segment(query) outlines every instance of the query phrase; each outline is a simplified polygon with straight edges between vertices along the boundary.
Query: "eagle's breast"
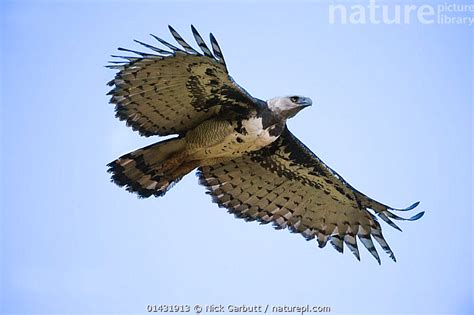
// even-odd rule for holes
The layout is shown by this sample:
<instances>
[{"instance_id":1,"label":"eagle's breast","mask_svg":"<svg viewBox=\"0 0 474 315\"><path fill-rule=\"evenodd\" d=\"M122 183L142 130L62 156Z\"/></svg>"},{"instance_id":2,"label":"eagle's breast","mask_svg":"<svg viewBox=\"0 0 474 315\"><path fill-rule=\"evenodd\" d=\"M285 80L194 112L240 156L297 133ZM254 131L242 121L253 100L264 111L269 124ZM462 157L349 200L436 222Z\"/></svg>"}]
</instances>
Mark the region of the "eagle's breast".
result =
<instances>
[{"instance_id":1,"label":"eagle's breast","mask_svg":"<svg viewBox=\"0 0 474 315\"><path fill-rule=\"evenodd\" d=\"M186 137L188 141L188 145L193 142L197 144L192 146L196 148L192 154L193 158L198 159L206 159L226 157L237 157L250 152L258 150L272 143L278 138L279 134L275 133L275 125L265 126L264 122L261 117L252 114L252 116L240 119L229 121L209 121L196 128L193 133ZM207 139L198 143L194 142L196 138Z\"/></svg>"},{"instance_id":2,"label":"eagle's breast","mask_svg":"<svg viewBox=\"0 0 474 315\"><path fill-rule=\"evenodd\" d=\"M241 139L241 143L244 148L247 144L250 148L254 149L249 151L259 150L265 146L270 144L278 138L279 134L275 134L271 131L275 130L274 126L268 126L264 127L263 118L257 116L242 120L242 134L236 136Z\"/></svg>"},{"instance_id":3,"label":"eagle's breast","mask_svg":"<svg viewBox=\"0 0 474 315\"><path fill-rule=\"evenodd\" d=\"M258 150L270 144L278 138L278 135L271 135L271 126L265 128L261 117L255 116L251 116L248 118L231 122L234 127L232 132L225 137L220 143L206 150L211 156L226 157L237 157L250 152Z\"/></svg>"}]
</instances>

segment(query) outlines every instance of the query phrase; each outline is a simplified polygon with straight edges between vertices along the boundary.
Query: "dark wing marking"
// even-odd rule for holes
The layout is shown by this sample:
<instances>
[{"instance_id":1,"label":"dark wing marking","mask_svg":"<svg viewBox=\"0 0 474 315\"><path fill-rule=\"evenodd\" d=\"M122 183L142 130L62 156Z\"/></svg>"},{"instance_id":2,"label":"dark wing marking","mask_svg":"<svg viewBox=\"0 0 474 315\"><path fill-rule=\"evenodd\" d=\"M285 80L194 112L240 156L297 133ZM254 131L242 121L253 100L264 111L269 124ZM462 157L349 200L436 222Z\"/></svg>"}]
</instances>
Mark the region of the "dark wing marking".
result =
<instances>
[{"instance_id":1,"label":"dark wing marking","mask_svg":"<svg viewBox=\"0 0 474 315\"><path fill-rule=\"evenodd\" d=\"M210 39L214 54L220 63L224 65L225 68L226 66L225 61L221 50L216 39L215 38L211 32L210 37Z\"/></svg>"},{"instance_id":2,"label":"dark wing marking","mask_svg":"<svg viewBox=\"0 0 474 315\"><path fill-rule=\"evenodd\" d=\"M192 24L191 27L195 39L199 46L203 52L205 56L212 58L215 58L198 32Z\"/></svg>"},{"instance_id":3,"label":"dark wing marking","mask_svg":"<svg viewBox=\"0 0 474 315\"><path fill-rule=\"evenodd\" d=\"M369 198L352 187L341 177L326 165L289 131L285 129L282 135L272 144L260 150L241 157L208 166L201 167L199 171L200 181L206 187L216 203L238 217L249 221L256 220L262 223L272 222L277 229L289 227L290 231L300 233L308 240L316 238L320 247L324 247L328 241L341 253L345 243L358 260L360 259L357 241L357 237L380 264L380 259L372 241L373 237L389 255L395 261L394 255L382 234L381 227L375 215L368 210L371 210L381 218L387 217L402 219L388 210L396 210ZM422 212L406 220L415 220L423 216ZM412 210L418 203L414 205L404 210Z\"/></svg>"},{"instance_id":4,"label":"dark wing marking","mask_svg":"<svg viewBox=\"0 0 474 315\"><path fill-rule=\"evenodd\" d=\"M182 50L173 45L162 39L153 34L150 34L150 35L162 44L166 46L174 52L182 51ZM168 52L166 53L170 53L172 52Z\"/></svg>"},{"instance_id":5,"label":"dark wing marking","mask_svg":"<svg viewBox=\"0 0 474 315\"><path fill-rule=\"evenodd\" d=\"M171 33L175 39L185 50L187 52L191 54L195 54L199 55L199 53L194 49L178 34L174 28L169 25L170 26L168 26Z\"/></svg>"},{"instance_id":6,"label":"dark wing marking","mask_svg":"<svg viewBox=\"0 0 474 315\"><path fill-rule=\"evenodd\" d=\"M212 35L211 43L216 56L212 54L197 31L193 26L192 31L196 40L204 55L194 49L170 26L171 33L183 50L154 35L151 35L172 51L165 50L136 40L136 42L153 51L155 54L120 48L119 50L139 55L139 57L115 56L126 60L114 61L107 67L120 70L109 84L114 87L108 94L112 96L110 102L115 104L116 116L144 136L158 135L183 134L200 123L218 114L224 109L241 113L252 108L256 108L261 101L253 97L233 81L229 75L220 48Z\"/></svg>"}]
</instances>

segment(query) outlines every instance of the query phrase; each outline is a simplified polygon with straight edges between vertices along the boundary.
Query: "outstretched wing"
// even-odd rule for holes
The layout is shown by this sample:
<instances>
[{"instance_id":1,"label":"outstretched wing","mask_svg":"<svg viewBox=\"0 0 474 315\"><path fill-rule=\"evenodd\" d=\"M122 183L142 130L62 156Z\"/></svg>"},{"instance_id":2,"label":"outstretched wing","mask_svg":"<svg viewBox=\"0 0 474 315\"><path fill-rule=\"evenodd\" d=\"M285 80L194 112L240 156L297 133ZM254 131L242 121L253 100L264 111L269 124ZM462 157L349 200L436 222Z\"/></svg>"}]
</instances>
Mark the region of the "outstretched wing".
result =
<instances>
[{"instance_id":1,"label":"outstretched wing","mask_svg":"<svg viewBox=\"0 0 474 315\"><path fill-rule=\"evenodd\" d=\"M408 219L401 218L389 211L394 210L406 211L418 206L418 202L406 209L394 209L371 199L353 188L341 177L326 165L287 129L274 143L260 150L244 156L210 166L201 167L199 173L201 184L205 185L217 204L226 208L237 217L250 221L257 220L262 223L272 222L277 229L288 227L292 232L300 233L308 240L316 238L320 247L324 247L328 240L339 252L343 251L344 242L358 259L360 259L356 236L380 264L380 259L372 241L372 236L390 256L395 261L395 256L382 235L381 227L375 215L370 210L392 226L399 229L390 218L400 220L415 220L423 216L422 212Z\"/></svg>"},{"instance_id":2,"label":"outstretched wing","mask_svg":"<svg viewBox=\"0 0 474 315\"><path fill-rule=\"evenodd\" d=\"M109 84L113 89L108 93L112 96L110 102L115 104L116 116L144 136L158 135L183 134L200 123L219 113L224 108L240 112L256 107L260 100L252 97L229 76L223 56L219 46L213 35L210 35L213 53L193 26L191 26L196 41L203 53L200 53L187 44L173 28L169 26L172 35L182 47L181 49L153 35L152 36L170 50L165 50L137 41L140 44L152 50L154 54L144 53L122 48L120 50L137 54L140 57L112 56L126 59L123 61L114 61L107 67L120 70Z\"/></svg>"}]
</instances>

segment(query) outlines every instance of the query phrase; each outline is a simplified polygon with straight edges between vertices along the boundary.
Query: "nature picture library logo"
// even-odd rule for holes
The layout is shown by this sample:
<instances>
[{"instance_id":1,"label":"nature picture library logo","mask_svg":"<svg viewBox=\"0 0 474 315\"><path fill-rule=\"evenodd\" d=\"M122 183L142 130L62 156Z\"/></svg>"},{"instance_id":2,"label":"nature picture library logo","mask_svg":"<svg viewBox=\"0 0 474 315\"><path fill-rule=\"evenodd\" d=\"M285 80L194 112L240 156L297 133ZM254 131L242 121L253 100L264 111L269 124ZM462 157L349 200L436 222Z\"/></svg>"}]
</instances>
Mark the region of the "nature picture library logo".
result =
<instances>
[{"instance_id":1,"label":"nature picture library logo","mask_svg":"<svg viewBox=\"0 0 474 315\"><path fill-rule=\"evenodd\" d=\"M436 4L380 3L375 0L370 0L362 3L337 3L329 4L328 11L330 24L409 24L413 23L428 24L455 25L463 25L472 26L474 23L474 4L468 4L450 3L446 2Z\"/></svg>"}]
</instances>

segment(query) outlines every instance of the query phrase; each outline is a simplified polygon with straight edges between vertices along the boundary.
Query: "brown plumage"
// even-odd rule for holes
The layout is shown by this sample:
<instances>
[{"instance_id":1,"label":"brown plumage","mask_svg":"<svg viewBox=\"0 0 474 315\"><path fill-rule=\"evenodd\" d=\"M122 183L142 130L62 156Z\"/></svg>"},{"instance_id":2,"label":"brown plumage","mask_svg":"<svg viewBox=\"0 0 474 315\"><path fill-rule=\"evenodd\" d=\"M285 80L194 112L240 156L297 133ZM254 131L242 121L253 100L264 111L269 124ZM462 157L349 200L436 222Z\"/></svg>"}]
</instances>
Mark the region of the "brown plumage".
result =
<instances>
[{"instance_id":1,"label":"brown plumage","mask_svg":"<svg viewBox=\"0 0 474 315\"><path fill-rule=\"evenodd\" d=\"M278 229L287 228L304 236L307 240L316 239L320 247L324 247L328 241L341 253L345 244L359 260L357 237L380 264L380 259L373 243L372 238L395 260L395 256L383 236L377 217L399 230L392 220L417 220L422 216L422 212L408 219L401 218L392 212L412 210L418 203L404 209L394 209L370 198L355 189L316 156L287 129L285 121L312 103L308 97L295 96L274 98L266 102L251 96L230 77L220 48L211 33L212 53L193 26L192 31L203 54L198 52L184 41L171 26L170 31L182 49L154 36L171 52L139 42L158 54L149 54L123 49L141 57L123 57L126 61L116 63L110 67L120 70L109 84L113 87L111 94L117 117L145 136L176 136L124 155L108 165L114 182L143 197L161 196L185 175L197 168L201 183L219 206L226 208L237 217L250 221L256 220L262 223L272 223Z\"/></svg>"}]
</instances>

